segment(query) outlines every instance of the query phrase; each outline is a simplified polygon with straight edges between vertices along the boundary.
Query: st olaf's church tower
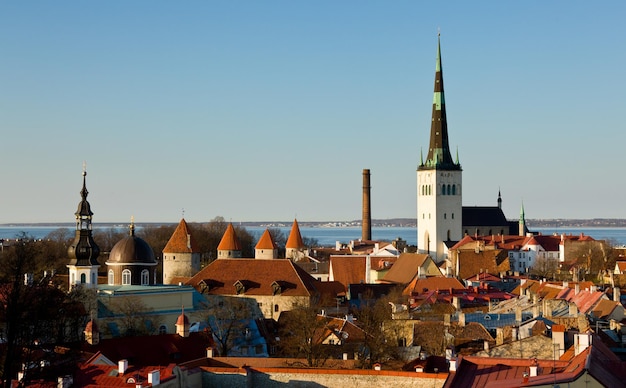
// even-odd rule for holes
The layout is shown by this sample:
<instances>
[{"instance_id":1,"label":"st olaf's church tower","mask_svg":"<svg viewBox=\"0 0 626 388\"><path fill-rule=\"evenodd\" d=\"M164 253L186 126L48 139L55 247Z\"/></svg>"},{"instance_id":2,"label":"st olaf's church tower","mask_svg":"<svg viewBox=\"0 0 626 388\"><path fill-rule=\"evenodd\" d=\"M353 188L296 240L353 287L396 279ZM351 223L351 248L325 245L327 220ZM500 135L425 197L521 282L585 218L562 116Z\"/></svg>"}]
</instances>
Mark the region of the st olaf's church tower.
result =
<instances>
[{"instance_id":1,"label":"st olaf's church tower","mask_svg":"<svg viewBox=\"0 0 626 388\"><path fill-rule=\"evenodd\" d=\"M429 253L436 262L440 262L445 259L445 241L459 241L462 237L462 169L457 157L453 160L449 147L440 46L440 38L438 37L434 91L429 149L425 162L422 155L417 171L417 231L418 253Z\"/></svg>"}]
</instances>

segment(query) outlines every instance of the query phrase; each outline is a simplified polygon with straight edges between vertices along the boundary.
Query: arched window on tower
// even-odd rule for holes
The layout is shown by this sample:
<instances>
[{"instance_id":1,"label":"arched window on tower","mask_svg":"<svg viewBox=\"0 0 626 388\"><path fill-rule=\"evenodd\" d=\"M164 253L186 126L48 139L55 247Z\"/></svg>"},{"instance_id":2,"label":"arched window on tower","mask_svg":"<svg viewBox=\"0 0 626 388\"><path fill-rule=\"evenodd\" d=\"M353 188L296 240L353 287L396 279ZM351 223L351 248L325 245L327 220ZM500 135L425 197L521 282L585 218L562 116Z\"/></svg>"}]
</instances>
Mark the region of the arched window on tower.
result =
<instances>
[{"instance_id":1,"label":"arched window on tower","mask_svg":"<svg viewBox=\"0 0 626 388\"><path fill-rule=\"evenodd\" d=\"M452 185L452 195L456 195L456 185Z\"/></svg>"},{"instance_id":2,"label":"arched window on tower","mask_svg":"<svg viewBox=\"0 0 626 388\"><path fill-rule=\"evenodd\" d=\"M86 275L85 273L81 273L80 278L80 282L81 284L85 284L86 282Z\"/></svg>"},{"instance_id":3,"label":"arched window on tower","mask_svg":"<svg viewBox=\"0 0 626 388\"><path fill-rule=\"evenodd\" d=\"M450 195L451 193L451 188L449 184L447 186L447 195Z\"/></svg>"},{"instance_id":4,"label":"arched window on tower","mask_svg":"<svg viewBox=\"0 0 626 388\"><path fill-rule=\"evenodd\" d=\"M112 269L108 271L108 283L109 285L113 285L114 283L114 272Z\"/></svg>"},{"instance_id":5,"label":"arched window on tower","mask_svg":"<svg viewBox=\"0 0 626 388\"><path fill-rule=\"evenodd\" d=\"M149 272L147 269L143 269L141 273L141 285L148 285L149 283Z\"/></svg>"},{"instance_id":6,"label":"arched window on tower","mask_svg":"<svg viewBox=\"0 0 626 388\"><path fill-rule=\"evenodd\" d=\"M445 185L442 185L441 188L441 194L444 195L445 195Z\"/></svg>"},{"instance_id":7,"label":"arched window on tower","mask_svg":"<svg viewBox=\"0 0 626 388\"><path fill-rule=\"evenodd\" d=\"M122 271L122 285L131 285L131 271L128 269L126 269Z\"/></svg>"},{"instance_id":8,"label":"arched window on tower","mask_svg":"<svg viewBox=\"0 0 626 388\"><path fill-rule=\"evenodd\" d=\"M449 229L447 232L447 240L450 241L451 241L451 233Z\"/></svg>"}]
</instances>

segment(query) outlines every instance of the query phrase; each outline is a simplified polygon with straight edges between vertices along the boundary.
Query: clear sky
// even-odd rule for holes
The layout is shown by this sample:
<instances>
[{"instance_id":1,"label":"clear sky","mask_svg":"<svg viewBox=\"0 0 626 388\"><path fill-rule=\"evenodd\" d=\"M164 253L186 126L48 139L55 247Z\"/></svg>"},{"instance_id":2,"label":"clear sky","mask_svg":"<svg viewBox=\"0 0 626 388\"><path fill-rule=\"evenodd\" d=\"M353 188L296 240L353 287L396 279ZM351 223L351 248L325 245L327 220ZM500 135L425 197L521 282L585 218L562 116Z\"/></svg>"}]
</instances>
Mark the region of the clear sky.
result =
<instances>
[{"instance_id":1,"label":"clear sky","mask_svg":"<svg viewBox=\"0 0 626 388\"><path fill-rule=\"evenodd\" d=\"M182 1L3 1L0 8L0 222L71 222L80 198L82 163L87 161L87 185L95 222L127 222L133 214L137 222L177 222L183 213L188 221L207 221L219 215L233 221L350 220L361 218L362 169L371 169L372 218L416 217L416 170L422 149L427 152L434 81L437 31L440 27L450 144L463 166L464 205L495 205L500 188L506 217L517 218L523 200L527 218L626 218L625 124L626 98L626 1L549 1L517 2L487 1Z\"/></svg>"}]
</instances>

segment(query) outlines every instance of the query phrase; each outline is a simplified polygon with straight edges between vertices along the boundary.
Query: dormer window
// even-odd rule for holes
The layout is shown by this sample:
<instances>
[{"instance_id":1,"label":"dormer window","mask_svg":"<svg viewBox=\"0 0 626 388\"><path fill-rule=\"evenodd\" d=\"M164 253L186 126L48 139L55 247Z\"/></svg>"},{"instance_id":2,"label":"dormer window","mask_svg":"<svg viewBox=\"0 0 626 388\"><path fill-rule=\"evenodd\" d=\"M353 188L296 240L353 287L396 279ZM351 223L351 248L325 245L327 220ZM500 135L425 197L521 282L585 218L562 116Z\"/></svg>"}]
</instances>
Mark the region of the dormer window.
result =
<instances>
[{"instance_id":1,"label":"dormer window","mask_svg":"<svg viewBox=\"0 0 626 388\"><path fill-rule=\"evenodd\" d=\"M243 283L239 280L237 280L233 285L235 288L237 294L239 295L245 293L245 287Z\"/></svg>"},{"instance_id":2,"label":"dormer window","mask_svg":"<svg viewBox=\"0 0 626 388\"><path fill-rule=\"evenodd\" d=\"M280 284L276 281L275 281L271 283L272 290L272 294L275 295L280 295L282 291L282 288Z\"/></svg>"}]
</instances>

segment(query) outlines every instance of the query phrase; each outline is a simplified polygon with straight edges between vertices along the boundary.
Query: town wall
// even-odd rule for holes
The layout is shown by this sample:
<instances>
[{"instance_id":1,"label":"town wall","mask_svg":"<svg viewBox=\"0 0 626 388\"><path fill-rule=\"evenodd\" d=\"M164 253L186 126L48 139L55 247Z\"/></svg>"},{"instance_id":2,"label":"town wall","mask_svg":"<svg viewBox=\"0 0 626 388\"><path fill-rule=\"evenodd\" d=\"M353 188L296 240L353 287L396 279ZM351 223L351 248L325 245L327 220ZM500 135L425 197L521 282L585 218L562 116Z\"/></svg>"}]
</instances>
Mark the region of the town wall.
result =
<instances>
[{"instance_id":1,"label":"town wall","mask_svg":"<svg viewBox=\"0 0 626 388\"><path fill-rule=\"evenodd\" d=\"M362 370L303 369L291 368L209 368L204 368L203 387L215 386L226 387L242 387L273 388L290 386L319 388L324 387L365 387L380 386L385 387L390 386L402 388L407 387L442 387L448 375L447 373L434 374L413 372Z\"/></svg>"}]
</instances>

